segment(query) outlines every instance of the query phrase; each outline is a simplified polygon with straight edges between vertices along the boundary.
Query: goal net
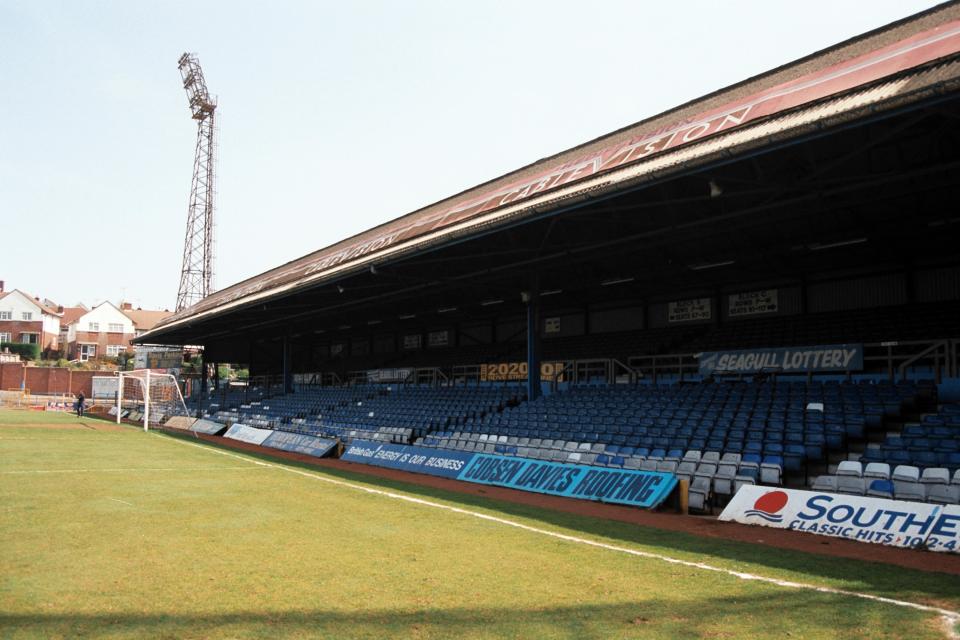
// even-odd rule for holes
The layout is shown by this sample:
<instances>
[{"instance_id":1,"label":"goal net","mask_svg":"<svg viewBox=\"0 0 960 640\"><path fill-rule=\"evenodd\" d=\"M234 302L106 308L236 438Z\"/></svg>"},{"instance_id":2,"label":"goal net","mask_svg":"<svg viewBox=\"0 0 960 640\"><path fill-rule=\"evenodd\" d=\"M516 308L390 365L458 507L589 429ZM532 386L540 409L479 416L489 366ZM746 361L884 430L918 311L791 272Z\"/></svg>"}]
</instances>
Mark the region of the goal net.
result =
<instances>
[{"instance_id":1,"label":"goal net","mask_svg":"<svg viewBox=\"0 0 960 640\"><path fill-rule=\"evenodd\" d=\"M118 424L123 417L135 422L142 422L145 430L152 426L164 424L170 417L189 415L178 383L174 375L154 372L148 369L119 373L116 404L110 413L115 414Z\"/></svg>"}]
</instances>

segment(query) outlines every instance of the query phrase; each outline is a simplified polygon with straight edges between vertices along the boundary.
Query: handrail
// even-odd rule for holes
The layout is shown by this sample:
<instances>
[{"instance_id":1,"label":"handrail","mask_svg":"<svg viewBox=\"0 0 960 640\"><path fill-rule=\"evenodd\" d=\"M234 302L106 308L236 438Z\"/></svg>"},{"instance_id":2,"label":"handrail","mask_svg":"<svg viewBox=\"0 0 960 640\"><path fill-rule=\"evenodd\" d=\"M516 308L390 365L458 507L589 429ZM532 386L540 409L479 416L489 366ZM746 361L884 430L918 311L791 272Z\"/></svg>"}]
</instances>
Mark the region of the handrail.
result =
<instances>
[{"instance_id":1,"label":"handrail","mask_svg":"<svg viewBox=\"0 0 960 640\"><path fill-rule=\"evenodd\" d=\"M898 370L902 380L906 380L906 370L908 366L933 353L935 362L934 366L935 382L941 383L940 352L941 348L945 351L944 355L945 359L948 355L947 348L949 343L945 340L941 340L936 342L929 347L900 364Z\"/></svg>"},{"instance_id":2,"label":"handrail","mask_svg":"<svg viewBox=\"0 0 960 640\"><path fill-rule=\"evenodd\" d=\"M568 372L572 373L574 380L570 380L575 383L576 373L575 361L565 361L559 372L556 372L551 382L551 391L554 392L557 390L559 382L563 379Z\"/></svg>"},{"instance_id":3,"label":"handrail","mask_svg":"<svg viewBox=\"0 0 960 640\"><path fill-rule=\"evenodd\" d=\"M613 368L614 379L616 376L616 367L619 367L627 372L630 379L630 384L636 384L637 380L644 375L616 358L612 358L611 361Z\"/></svg>"}]
</instances>

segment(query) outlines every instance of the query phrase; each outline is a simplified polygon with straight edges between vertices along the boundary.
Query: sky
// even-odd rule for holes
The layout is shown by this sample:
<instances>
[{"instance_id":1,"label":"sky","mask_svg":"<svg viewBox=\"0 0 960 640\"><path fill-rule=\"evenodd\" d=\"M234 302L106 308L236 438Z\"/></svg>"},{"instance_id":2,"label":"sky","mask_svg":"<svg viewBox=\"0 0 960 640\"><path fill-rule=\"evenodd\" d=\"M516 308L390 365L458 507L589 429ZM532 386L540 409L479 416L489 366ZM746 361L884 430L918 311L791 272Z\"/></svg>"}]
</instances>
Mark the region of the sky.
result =
<instances>
[{"instance_id":1,"label":"sky","mask_svg":"<svg viewBox=\"0 0 960 640\"><path fill-rule=\"evenodd\" d=\"M176 64L183 51L197 53L210 91L218 97L218 129L215 286L224 287L520 167L936 4L915 0L695 1L654 2L628 1L569 2L565 0L356 2L101 0L0 0L0 280L12 287L68 305L128 301L143 308L174 309L179 282L196 132Z\"/></svg>"}]
</instances>

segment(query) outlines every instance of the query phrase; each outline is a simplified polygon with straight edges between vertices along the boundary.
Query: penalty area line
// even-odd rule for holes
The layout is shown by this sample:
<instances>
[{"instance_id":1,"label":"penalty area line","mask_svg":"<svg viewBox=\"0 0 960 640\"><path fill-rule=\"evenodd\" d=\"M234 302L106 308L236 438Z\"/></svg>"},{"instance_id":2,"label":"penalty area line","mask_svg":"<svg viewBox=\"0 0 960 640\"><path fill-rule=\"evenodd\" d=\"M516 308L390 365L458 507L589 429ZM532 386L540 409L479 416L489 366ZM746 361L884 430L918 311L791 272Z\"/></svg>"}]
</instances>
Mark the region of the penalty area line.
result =
<instances>
[{"instance_id":1,"label":"penalty area line","mask_svg":"<svg viewBox=\"0 0 960 640\"><path fill-rule=\"evenodd\" d=\"M959 638L953 628L960 620L960 612L923 604L848 590L775 578L733 570L708 564L606 543L539 528L512 520L385 490L368 487L282 465L270 463L225 451L209 445L202 445L171 438L172 442L237 459L256 465L283 471L326 483L392 499L460 514L564 541L634 556L731 576L741 580L765 583L787 588L806 590L827 594L845 596L937 614L942 618L948 637Z\"/></svg>"}]
</instances>

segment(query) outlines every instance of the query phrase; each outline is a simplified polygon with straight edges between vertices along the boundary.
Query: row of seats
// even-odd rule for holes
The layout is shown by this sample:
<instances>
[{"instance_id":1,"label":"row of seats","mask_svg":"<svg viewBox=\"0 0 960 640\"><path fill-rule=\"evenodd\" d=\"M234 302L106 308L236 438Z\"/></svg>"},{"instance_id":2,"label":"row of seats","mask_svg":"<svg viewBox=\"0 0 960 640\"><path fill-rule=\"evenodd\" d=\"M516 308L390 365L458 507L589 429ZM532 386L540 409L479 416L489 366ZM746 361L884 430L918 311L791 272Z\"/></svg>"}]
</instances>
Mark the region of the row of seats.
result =
<instances>
[{"instance_id":1,"label":"row of seats","mask_svg":"<svg viewBox=\"0 0 960 640\"><path fill-rule=\"evenodd\" d=\"M839 464L835 475L820 475L813 483L812 490L825 492L942 504L960 504L960 470L954 473L952 480L947 469L927 468L921 473L917 467L902 465L896 467L891 474L889 466L883 463L868 463L864 469L858 461L844 461Z\"/></svg>"},{"instance_id":2,"label":"row of seats","mask_svg":"<svg viewBox=\"0 0 960 640\"><path fill-rule=\"evenodd\" d=\"M301 388L292 393L248 403L229 409L211 408L206 417L219 422L240 422L254 426L341 438L348 442L356 438L405 443L424 433L479 418L520 400L522 389L516 385L467 388L463 387L396 387L377 385L359 385L346 388Z\"/></svg>"},{"instance_id":3,"label":"row of seats","mask_svg":"<svg viewBox=\"0 0 960 640\"><path fill-rule=\"evenodd\" d=\"M906 423L899 435L888 435L882 443L869 445L860 460L865 463L882 462L892 465L910 465L922 468L943 467L952 470L960 470L960 405L943 405L937 413L924 415L919 423Z\"/></svg>"}]
</instances>

